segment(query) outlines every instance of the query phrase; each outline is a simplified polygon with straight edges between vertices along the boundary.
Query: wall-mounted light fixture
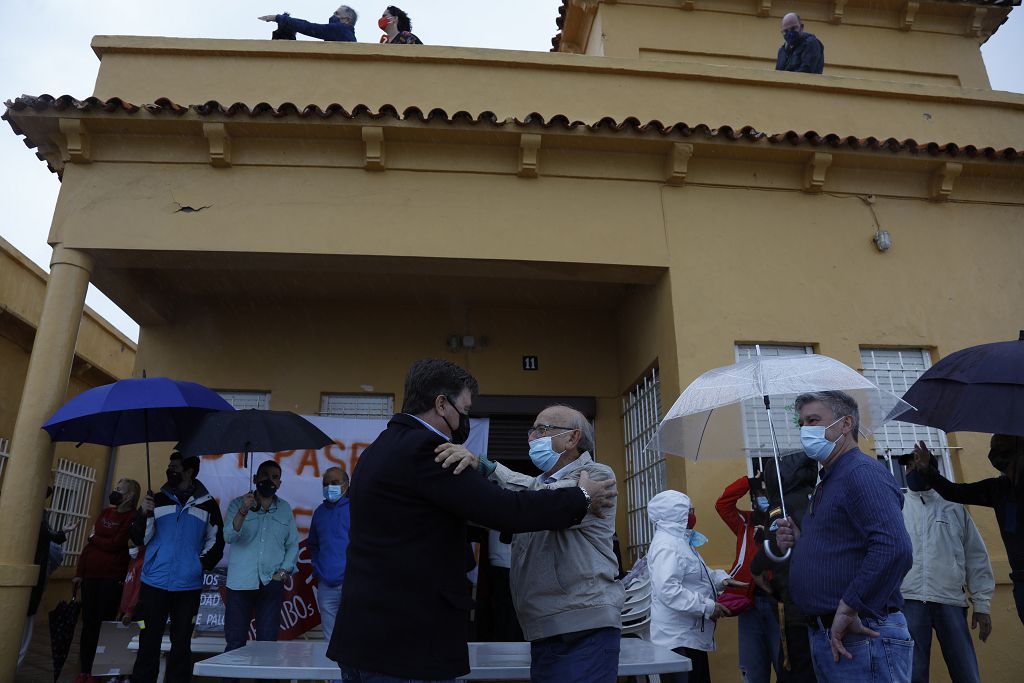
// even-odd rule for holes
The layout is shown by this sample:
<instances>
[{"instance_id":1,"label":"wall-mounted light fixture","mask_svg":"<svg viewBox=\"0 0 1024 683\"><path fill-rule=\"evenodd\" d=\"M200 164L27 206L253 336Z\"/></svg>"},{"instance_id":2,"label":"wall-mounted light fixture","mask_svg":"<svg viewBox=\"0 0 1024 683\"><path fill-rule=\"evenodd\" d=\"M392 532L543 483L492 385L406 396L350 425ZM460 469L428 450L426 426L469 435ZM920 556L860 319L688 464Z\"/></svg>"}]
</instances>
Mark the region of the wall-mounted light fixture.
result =
<instances>
[{"instance_id":1,"label":"wall-mounted light fixture","mask_svg":"<svg viewBox=\"0 0 1024 683\"><path fill-rule=\"evenodd\" d=\"M450 351L454 353L461 350L470 351L487 348L488 342L488 337L482 337L478 338L472 335L450 335L447 339L447 345Z\"/></svg>"},{"instance_id":2,"label":"wall-mounted light fixture","mask_svg":"<svg viewBox=\"0 0 1024 683\"><path fill-rule=\"evenodd\" d=\"M885 230L878 229L872 238L878 251L883 252L883 253L889 250L892 246L892 241L890 233Z\"/></svg>"}]
</instances>

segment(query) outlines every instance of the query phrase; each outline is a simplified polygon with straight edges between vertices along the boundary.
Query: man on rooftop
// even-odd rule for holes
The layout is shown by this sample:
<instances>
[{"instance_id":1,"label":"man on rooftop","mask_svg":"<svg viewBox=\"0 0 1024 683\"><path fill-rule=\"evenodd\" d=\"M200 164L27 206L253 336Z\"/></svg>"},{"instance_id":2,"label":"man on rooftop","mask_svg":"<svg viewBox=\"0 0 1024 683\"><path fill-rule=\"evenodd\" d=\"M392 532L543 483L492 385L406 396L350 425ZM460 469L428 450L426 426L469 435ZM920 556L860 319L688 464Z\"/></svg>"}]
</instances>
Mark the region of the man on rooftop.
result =
<instances>
[{"instance_id":1,"label":"man on rooftop","mask_svg":"<svg viewBox=\"0 0 1024 683\"><path fill-rule=\"evenodd\" d=\"M824 49L820 40L812 34L804 31L804 26L798 14L794 13L787 13L782 20L780 30L785 41L778 51L776 70L819 74L823 73L824 61Z\"/></svg>"},{"instance_id":2,"label":"man on rooftop","mask_svg":"<svg viewBox=\"0 0 1024 683\"><path fill-rule=\"evenodd\" d=\"M357 20L357 13L347 5L341 5L332 15L326 24L318 24L295 18L286 13L262 16L258 19L269 22L277 22L279 28L274 33L274 38L294 39L296 32L326 41L345 42L356 42L354 27Z\"/></svg>"}]
</instances>

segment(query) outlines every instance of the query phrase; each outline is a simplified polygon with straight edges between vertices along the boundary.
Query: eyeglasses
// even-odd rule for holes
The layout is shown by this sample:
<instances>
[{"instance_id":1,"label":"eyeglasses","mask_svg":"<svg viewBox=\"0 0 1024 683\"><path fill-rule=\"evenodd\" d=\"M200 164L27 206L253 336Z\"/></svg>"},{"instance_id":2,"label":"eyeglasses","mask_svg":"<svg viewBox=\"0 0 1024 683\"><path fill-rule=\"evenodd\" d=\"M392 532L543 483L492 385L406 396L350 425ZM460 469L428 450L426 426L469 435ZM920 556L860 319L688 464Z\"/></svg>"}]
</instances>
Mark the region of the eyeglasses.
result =
<instances>
[{"instance_id":1,"label":"eyeglasses","mask_svg":"<svg viewBox=\"0 0 1024 683\"><path fill-rule=\"evenodd\" d=\"M574 428L543 424L537 424L528 429L527 434L528 438L532 438L535 434L544 433L554 430L570 431Z\"/></svg>"}]
</instances>

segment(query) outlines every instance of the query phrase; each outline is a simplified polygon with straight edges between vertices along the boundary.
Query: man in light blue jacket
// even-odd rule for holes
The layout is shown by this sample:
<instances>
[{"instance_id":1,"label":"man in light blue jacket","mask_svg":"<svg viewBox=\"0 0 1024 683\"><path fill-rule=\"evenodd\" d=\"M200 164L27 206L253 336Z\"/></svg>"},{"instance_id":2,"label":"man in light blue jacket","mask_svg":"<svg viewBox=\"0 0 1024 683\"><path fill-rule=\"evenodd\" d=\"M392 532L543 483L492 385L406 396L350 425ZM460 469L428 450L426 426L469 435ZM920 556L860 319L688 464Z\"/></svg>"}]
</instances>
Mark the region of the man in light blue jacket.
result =
<instances>
[{"instance_id":1,"label":"man in light blue jacket","mask_svg":"<svg viewBox=\"0 0 1024 683\"><path fill-rule=\"evenodd\" d=\"M262 462L254 476L255 491L232 500L228 507L224 538L231 545L226 582L227 594L225 613L225 628L226 652L244 646L248 637L249 625L254 613L256 640L277 641L280 624L280 612L285 582L295 570L298 551L298 532L290 504L276 495L281 483L281 467L273 460Z\"/></svg>"}]
</instances>

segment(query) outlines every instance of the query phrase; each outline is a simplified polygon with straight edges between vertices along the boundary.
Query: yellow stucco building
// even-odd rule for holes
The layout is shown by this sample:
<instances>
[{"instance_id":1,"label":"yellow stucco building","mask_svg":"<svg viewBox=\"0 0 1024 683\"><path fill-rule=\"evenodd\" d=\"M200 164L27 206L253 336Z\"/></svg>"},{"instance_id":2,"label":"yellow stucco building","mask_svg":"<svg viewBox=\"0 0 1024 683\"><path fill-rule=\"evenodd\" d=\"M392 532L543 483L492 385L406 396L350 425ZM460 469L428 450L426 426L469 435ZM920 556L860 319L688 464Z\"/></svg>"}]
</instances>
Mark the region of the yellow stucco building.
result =
<instances>
[{"instance_id":1,"label":"yellow stucco building","mask_svg":"<svg viewBox=\"0 0 1024 683\"><path fill-rule=\"evenodd\" d=\"M730 566L734 544L711 510L723 487L746 472L740 453L763 449L755 416L743 414L709 447L733 449L737 459L695 463L672 457L662 463L642 449L658 416L701 371L733 362L759 343L767 353L824 353L898 387L939 357L972 344L1015 338L1024 321L1024 96L990 90L979 47L1011 10L999 2L806 1L786 7L768 0L573 0L563 3L555 52L549 54L446 47L97 36L92 43L101 65L91 99L33 97L9 102L5 118L63 180L49 238L55 252L47 307L21 407L14 447L47 453L36 423L62 399L86 281L98 286L142 325L136 367L258 397L271 407L315 414L332 395L401 397L404 371L417 357L436 356L459 361L479 378L493 434L510 434L551 396L579 401L595 420L598 458L615 468L620 480L619 535L634 557L650 534L642 509L648 497L665 485L689 492L700 512L709 564ZM984 681L1012 681L1024 664L1023 628L1013 612L1006 557L990 510L976 510L999 582L993 606L994 636L978 648ZM774 72L779 19L794 8L827 48L824 75ZM950 474L960 481L990 476L985 435L927 436L952 449ZM0 590L5 604L22 605L30 549L5 540L0 547ZM719 680L736 680L736 625L721 624L712 674ZM871 447L898 453L905 435L897 431ZM119 473L140 475L141 459L119 458ZM25 467L18 482L37 482L43 469ZM935 647L934 681L946 676ZM491 442L511 454L523 443ZM0 514L11 510L5 489Z\"/></svg>"}]
</instances>

